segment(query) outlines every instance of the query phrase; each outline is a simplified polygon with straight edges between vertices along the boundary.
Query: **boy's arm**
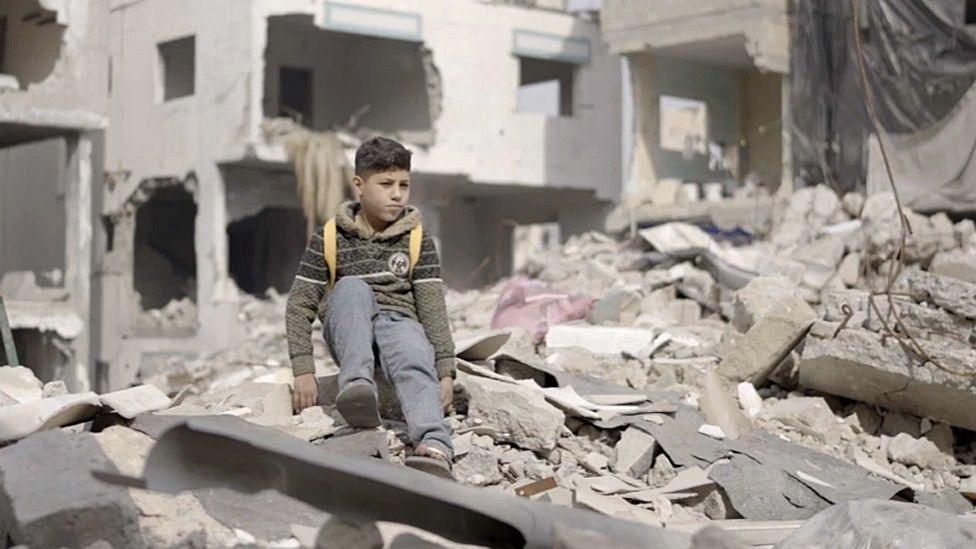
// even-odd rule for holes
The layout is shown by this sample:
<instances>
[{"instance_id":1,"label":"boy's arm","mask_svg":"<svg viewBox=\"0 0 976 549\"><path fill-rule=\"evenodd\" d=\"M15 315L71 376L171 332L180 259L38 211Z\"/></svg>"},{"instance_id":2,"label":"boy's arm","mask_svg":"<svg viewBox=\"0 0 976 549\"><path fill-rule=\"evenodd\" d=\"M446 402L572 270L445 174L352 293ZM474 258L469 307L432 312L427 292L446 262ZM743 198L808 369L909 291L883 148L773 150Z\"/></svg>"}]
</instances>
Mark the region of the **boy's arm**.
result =
<instances>
[{"instance_id":1,"label":"boy's arm","mask_svg":"<svg viewBox=\"0 0 976 549\"><path fill-rule=\"evenodd\" d=\"M437 251L433 239L426 231L423 235L420 256L413 272L413 290L419 321L423 326L427 337L435 351L435 364L439 378L455 377L455 348L449 325L446 305L444 284L441 278L441 268Z\"/></svg>"},{"instance_id":2,"label":"boy's arm","mask_svg":"<svg viewBox=\"0 0 976 549\"><path fill-rule=\"evenodd\" d=\"M321 230L317 230L312 236L301 260L288 297L286 308L286 331L289 355L295 377L315 372L311 338L312 325L317 314L328 284L329 272L323 253L323 243Z\"/></svg>"}]
</instances>

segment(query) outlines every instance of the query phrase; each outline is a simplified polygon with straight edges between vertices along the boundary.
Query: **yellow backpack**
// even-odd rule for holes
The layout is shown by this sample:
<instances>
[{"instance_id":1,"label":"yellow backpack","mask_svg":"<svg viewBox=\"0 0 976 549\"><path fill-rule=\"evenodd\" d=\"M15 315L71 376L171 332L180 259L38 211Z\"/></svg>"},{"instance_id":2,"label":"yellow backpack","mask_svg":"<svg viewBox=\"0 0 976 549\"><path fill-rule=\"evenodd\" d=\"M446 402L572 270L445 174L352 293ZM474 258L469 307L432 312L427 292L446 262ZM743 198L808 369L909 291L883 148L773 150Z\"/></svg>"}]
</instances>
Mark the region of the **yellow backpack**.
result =
<instances>
[{"instance_id":1,"label":"yellow backpack","mask_svg":"<svg viewBox=\"0 0 976 549\"><path fill-rule=\"evenodd\" d=\"M329 289L334 285L336 277L337 255L337 245L336 222L334 217L326 222L323 231L324 253L325 261L329 271ZM409 266L408 277L412 278L414 267L418 261L420 256L423 231L422 225L418 223L410 232L409 239Z\"/></svg>"}]
</instances>

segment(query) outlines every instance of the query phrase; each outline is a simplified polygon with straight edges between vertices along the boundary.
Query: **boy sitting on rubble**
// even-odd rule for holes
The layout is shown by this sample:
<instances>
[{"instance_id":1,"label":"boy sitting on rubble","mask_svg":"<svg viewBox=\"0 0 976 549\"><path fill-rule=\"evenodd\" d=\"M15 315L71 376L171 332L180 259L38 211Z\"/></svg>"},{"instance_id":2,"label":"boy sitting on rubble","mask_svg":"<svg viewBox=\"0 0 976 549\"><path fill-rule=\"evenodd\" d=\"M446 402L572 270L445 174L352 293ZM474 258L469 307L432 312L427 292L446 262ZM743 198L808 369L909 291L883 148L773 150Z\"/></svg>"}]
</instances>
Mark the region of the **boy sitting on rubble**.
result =
<instances>
[{"instance_id":1,"label":"boy sitting on rubble","mask_svg":"<svg viewBox=\"0 0 976 549\"><path fill-rule=\"evenodd\" d=\"M420 211L409 205L411 152L395 141L378 136L363 143L356 152L354 185L358 201L342 204L336 217L312 235L297 270L287 303L286 324L289 352L294 374L293 404L296 411L316 405L319 396L312 353L311 326L318 314L329 350L339 369L336 408L351 428L374 428L381 424L373 365L377 363L391 383L400 402L414 450L406 464L438 474L448 472L453 451L450 430L442 413L451 403L455 371L454 346L449 327L438 254L431 236L422 229Z\"/></svg>"}]
</instances>

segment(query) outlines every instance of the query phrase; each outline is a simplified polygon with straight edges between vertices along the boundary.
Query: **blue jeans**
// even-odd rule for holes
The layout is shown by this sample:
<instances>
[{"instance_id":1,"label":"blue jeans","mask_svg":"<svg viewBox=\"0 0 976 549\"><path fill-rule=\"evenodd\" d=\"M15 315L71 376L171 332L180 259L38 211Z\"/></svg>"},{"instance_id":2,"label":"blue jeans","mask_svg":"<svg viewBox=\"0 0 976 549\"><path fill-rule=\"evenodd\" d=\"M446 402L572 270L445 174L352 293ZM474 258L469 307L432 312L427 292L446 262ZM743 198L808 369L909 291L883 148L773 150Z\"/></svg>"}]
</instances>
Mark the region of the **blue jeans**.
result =
<instances>
[{"instance_id":1,"label":"blue jeans","mask_svg":"<svg viewBox=\"0 0 976 549\"><path fill-rule=\"evenodd\" d=\"M339 367L338 383L340 391L353 382L367 383L375 393L374 366L378 363L393 387L402 409L407 425L408 436L414 444L436 445L450 457L453 453L450 427L444 419L439 392L439 382L434 364L434 351L420 323L399 313L379 310L373 291L363 280L353 277L344 277L336 282L327 299L324 327L324 336L331 355Z\"/></svg>"}]
</instances>

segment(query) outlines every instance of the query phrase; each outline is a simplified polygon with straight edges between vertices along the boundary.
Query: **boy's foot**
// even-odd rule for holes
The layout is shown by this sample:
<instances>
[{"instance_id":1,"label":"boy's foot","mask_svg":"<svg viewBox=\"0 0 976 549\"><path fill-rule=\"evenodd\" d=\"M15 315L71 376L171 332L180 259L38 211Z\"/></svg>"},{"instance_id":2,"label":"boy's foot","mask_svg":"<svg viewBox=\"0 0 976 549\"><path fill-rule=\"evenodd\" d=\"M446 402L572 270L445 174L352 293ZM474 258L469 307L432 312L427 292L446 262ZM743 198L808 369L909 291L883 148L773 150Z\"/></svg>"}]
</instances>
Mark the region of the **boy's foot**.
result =
<instances>
[{"instance_id":1,"label":"boy's foot","mask_svg":"<svg viewBox=\"0 0 976 549\"><path fill-rule=\"evenodd\" d=\"M446 479L453 480L451 472L451 463L445 452L436 447L424 444L420 444L416 448L413 455L406 458L405 465L412 468Z\"/></svg>"},{"instance_id":2,"label":"boy's foot","mask_svg":"<svg viewBox=\"0 0 976 549\"><path fill-rule=\"evenodd\" d=\"M361 381L355 381L346 386L338 395L336 399L336 408L350 427L361 428L374 428L381 425L381 419L378 412L378 401L375 391L368 383Z\"/></svg>"}]
</instances>

